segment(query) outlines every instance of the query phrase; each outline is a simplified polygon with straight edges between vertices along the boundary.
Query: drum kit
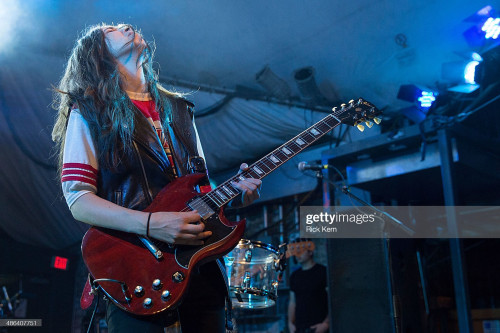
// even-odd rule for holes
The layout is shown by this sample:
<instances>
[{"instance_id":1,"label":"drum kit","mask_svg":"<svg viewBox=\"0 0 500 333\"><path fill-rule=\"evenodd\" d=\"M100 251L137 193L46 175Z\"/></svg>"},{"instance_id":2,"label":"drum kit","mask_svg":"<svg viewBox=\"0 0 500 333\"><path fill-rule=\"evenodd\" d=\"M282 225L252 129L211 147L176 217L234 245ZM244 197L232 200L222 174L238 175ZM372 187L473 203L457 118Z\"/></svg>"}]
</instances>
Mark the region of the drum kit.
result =
<instances>
[{"instance_id":1,"label":"drum kit","mask_svg":"<svg viewBox=\"0 0 500 333\"><path fill-rule=\"evenodd\" d=\"M286 267L286 259L292 256L300 256L303 251L313 251L315 247L313 242L308 239L299 238L288 244L284 243L277 248L264 242L241 239L235 248L224 257L228 277L231 302L234 308L247 309L256 309L267 308L275 305L278 295L278 285L281 280L282 274Z\"/></svg>"},{"instance_id":2,"label":"drum kit","mask_svg":"<svg viewBox=\"0 0 500 333\"><path fill-rule=\"evenodd\" d=\"M254 241L242 239L233 250L224 257L228 277L230 294L233 307L245 309L255 309L271 307L276 303L278 292L278 286L281 272L285 269L285 256L286 245L284 244L277 248L269 244L258 241Z\"/></svg>"}]
</instances>

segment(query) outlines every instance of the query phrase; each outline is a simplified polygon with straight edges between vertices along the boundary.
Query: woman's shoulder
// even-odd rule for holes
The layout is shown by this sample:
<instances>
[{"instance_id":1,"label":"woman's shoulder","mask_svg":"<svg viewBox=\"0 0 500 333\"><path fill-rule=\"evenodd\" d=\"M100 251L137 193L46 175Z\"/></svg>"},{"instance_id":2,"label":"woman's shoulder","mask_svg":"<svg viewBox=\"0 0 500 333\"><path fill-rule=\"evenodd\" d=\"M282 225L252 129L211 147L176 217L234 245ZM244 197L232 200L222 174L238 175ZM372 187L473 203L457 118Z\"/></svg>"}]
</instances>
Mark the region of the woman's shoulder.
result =
<instances>
[{"instance_id":1,"label":"woman's shoulder","mask_svg":"<svg viewBox=\"0 0 500 333\"><path fill-rule=\"evenodd\" d=\"M185 103L189 107L193 109L195 105L194 102L189 99L188 98L189 94L182 93L168 90L162 86L158 84L158 92L172 101Z\"/></svg>"}]
</instances>

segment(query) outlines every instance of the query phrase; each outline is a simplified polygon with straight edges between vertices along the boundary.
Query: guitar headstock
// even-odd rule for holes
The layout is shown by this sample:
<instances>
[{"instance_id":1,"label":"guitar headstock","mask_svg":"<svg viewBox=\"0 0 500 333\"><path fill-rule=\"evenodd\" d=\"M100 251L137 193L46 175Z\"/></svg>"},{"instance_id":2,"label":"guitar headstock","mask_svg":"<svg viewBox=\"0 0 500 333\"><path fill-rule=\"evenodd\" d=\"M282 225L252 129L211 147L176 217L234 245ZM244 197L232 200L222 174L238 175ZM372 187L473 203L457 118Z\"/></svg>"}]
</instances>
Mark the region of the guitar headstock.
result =
<instances>
[{"instance_id":1,"label":"guitar headstock","mask_svg":"<svg viewBox=\"0 0 500 333\"><path fill-rule=\"evenodd\" d=\"M314 242L310 241L295 241L287 245L286 258L288 258L292 256L299 256L305 251L314 251L315 247L315 246Z\"/></svg>"},{"instance_id":2,"label":"guitar headstock","mask_svg":"<svg viewBox=\"0 0 500 333\"><path fill-rule=\"evenodd\" d=\"M332 109L333 115L337 118L344 124L352 126L356 126L360 131L364 131L364 127L363 123L365 123L367 127L371 128L374 124L372 123L379 124L382 120L378 117L382 112L369 102L360 98L356 101L352 100L347 104L343 104L339 107L335 107Z\"/></svg>"}]
</instances>

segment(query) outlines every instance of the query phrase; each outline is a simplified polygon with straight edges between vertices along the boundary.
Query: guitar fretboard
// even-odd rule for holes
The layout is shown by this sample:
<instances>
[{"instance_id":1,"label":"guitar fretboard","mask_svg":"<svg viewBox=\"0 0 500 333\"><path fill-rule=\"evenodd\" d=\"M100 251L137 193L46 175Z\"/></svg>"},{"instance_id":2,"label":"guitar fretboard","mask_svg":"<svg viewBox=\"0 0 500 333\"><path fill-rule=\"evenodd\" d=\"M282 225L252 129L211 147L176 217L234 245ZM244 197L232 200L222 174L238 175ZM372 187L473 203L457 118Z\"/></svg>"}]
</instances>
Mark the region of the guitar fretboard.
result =
<instances>
[{"instance_id":1,"label":"guitar fretboard","mask_svg":"<svg viewBox=\"0 0 500 333\"><path fill-rule=\"evenodd\" d=\"M220 208L228 203L242 192L232 184L236 183L246 178L250 178L261 179L268 175L296 155L312 144L337 126L342 122L333 114L331 114L321 120L265 156L249 166L248 170L229 179L202 197L202 201L211 202Z\"/></svg>"}]
</instances>

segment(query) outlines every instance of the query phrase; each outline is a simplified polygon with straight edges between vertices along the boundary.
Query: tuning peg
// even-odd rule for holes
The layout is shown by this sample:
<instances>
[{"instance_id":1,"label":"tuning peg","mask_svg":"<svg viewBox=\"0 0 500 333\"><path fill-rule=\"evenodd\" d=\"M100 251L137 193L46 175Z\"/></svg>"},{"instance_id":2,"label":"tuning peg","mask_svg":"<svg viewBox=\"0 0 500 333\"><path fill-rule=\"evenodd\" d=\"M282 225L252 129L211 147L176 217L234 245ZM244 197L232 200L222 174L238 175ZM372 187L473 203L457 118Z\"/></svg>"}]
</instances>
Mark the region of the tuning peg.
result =
<instances>
[{"instance_id":1,"label":"tuning peg","mask_svg":"<svg viewBox=\"0 0 500 333\"><path fill-rule=\"evenodd\" d=\"M371 121L365 121L365 123L368 128L372 128L373 124Z\"/></svg>"},{"instance_id":2,"label":"tuning peg","mask_svg":"<svg viewBox=\"0 0 500 333\"><path fill-rule=\"evenodd\" d=\"M341 103L341 108L342 110L345 109L346 105L344 102L342 105Z\"/></svg>"},{"instance_id":3,"label":"tuning peg","mask_svg":"<svg viewBox=\"0 0 500 333\"><path fill-rule=\"evenodd\" d=\"M376 117L374 117L373 120L377 125L380 124L382 120L380 118Z\"/></svg>"},{"instance_id":4,"label":"tuning peg","mask_svg":"<svg viewBox=\"0 0 500 333\"><path fill-rule=\"evenodd\" d=\"M337 107L333 107L332 110L334 112L335 112L339 109Z\"/></svg>"},{"instance_id":5,"label":"tuning peg","mask_svg":"<svg viewBox=\"0 0 500 333\"><path fill-rule=\"evenodd\" d=\"M356 125L359 131L363 132L364 130L364 126L362 124L358 124Z\"/></svg>"},{"instance_id":6,"label":"tuning peg","mask_svg":"<svg viewBox=\"0 0 500 333\"><path fill-rule=\"evenodd\" d=\"M355 101L351 99L349 102L350 105L351 103L351 106L354 102Z\"/></svg>"},{"instance_id":7,"label":"tuning peg","mask_svg":"<svg viewBox=\"0 0 500 333\"><path fill-rule=\"evenodd\" d=\"M363 100L362 98L359 98L357 102L358 105L362 104Z\"/></svg>"}]
</instances>

